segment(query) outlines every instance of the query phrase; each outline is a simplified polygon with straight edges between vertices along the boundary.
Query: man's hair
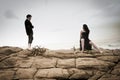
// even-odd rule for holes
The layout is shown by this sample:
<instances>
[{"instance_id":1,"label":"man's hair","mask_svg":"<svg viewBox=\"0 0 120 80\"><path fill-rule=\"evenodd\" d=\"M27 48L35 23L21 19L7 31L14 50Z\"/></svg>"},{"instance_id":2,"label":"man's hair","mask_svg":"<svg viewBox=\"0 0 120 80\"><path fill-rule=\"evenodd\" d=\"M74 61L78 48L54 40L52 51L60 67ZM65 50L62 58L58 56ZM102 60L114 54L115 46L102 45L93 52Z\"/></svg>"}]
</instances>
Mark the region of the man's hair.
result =
<instances>
[{"instance_id":1,"label":"man's hair","mask_svg":"<svg viewBox=\"0 0 120 80\"><path fill-rule=\"evenodd\" d=\"M25 17L28 18L33 16L29 14Z\"/></svg>"}]
</instances>

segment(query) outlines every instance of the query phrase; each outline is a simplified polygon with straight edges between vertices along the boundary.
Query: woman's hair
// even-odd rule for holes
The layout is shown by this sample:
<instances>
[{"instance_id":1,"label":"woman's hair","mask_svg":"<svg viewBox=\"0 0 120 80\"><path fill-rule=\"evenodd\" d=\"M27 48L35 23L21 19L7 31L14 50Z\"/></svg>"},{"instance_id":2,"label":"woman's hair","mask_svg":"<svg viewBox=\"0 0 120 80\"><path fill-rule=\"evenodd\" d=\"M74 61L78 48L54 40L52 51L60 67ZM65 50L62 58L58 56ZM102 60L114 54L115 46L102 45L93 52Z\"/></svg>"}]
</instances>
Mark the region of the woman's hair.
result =
<instances>
[{"instance_id":1,"label":"woman's hair","mask_svg":"<svg viewBox=\"0 0 120 80\"><path fill-rule=\"evenodd\" d=\"M83 30L89 34L90 31L87 25L88 24L83 24Z\"/></svg>"}]
</instances>

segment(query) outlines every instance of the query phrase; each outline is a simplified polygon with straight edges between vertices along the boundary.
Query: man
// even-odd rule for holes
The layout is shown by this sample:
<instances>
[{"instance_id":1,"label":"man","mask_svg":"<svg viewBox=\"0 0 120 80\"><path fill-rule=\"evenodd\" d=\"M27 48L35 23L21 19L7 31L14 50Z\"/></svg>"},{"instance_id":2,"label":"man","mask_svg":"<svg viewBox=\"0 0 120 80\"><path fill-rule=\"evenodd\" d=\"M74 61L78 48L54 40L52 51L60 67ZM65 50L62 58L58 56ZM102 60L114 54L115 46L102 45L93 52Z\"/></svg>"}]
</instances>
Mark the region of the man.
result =
<instances>
[{"instance_id":1,"label":"man","mask_svg":"<svg viewBox=\"0 0 120 80\"><path fill-rule=\"evenodd\" d=\"M32 30L34 27L30 21L31 21L32 16L29 14L26 16L25 25L26 33L28 37L28 48L31 49L31 45L33 40L33 30Z\"/></svg>"}]
</instances>

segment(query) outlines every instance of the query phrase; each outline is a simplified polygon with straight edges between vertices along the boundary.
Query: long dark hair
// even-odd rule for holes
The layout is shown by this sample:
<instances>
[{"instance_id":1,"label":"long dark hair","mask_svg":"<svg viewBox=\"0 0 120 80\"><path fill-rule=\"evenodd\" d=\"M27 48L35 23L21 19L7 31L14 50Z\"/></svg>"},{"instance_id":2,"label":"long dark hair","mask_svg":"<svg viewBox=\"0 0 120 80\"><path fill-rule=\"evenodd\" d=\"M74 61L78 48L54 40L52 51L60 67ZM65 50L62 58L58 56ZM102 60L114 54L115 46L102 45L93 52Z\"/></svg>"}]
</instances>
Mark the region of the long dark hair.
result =
<instances>
[{"instance_id":1,"label":"long dark hair","mask_svg":"<svg viewBox=\"0 0 120 80\"><path fill-rule=\"evenodd\" d=\"M83 24L83 30L87 33L89 34L90 31L87 25L88 24Z\"/></svg>"}]
</instances>

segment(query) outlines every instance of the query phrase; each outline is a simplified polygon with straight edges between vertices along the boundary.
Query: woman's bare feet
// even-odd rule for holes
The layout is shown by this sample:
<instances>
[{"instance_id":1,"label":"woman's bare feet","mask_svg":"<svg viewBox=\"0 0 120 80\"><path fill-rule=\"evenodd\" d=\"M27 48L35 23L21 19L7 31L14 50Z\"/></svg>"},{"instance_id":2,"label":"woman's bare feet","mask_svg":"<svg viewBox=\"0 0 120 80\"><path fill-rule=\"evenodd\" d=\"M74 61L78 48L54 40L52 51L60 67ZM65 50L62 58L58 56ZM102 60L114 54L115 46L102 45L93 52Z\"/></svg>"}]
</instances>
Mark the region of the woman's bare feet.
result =
<instances>
[{"instance_id":1,"label":"woman's bare feet","mask_svg":"<svg viewBox=\"0 0 120 80\"><path fill-rule=\"evenodd\" d=\"M84 50L82 50L81 53L84 53Z\"/></svg>"},{"instance_id":2,"label":"woman's bare feet","mask_svg":"<svg viewBox=\"0 0 120 80\"><path fill-rule=\"evenodd\" d=\"M102 53L104 52L100 50L99 52Z\"/></svg>"}]
</instances>

